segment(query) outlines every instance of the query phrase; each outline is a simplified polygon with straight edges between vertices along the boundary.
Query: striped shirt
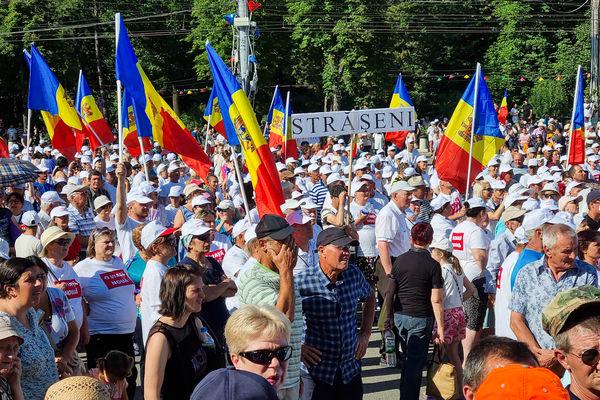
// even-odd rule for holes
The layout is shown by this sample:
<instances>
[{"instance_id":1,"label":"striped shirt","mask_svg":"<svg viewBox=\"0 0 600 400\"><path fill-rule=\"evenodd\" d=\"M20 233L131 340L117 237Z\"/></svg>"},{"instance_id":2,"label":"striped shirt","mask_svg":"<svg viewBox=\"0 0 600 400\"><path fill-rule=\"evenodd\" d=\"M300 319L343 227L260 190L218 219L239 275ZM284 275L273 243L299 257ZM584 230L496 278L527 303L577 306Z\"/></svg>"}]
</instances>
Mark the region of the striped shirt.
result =
<instances>
[{"instance_id":1,"label":"striped shirt","mask_svg":"<svg viewBox=\"0 0 600 400\"><path fill-rule=\"evenodd\" d=\"M318 206L317 211L317 221L322 220L320 215L326 198L328 193L327 187L320 181L319 181L307 192L312 202Z\"/></svg>"},{"instance_id":2,"label":"striped shirt","mask_svg":"<svg viewBox=\"0 0 600 400\"><path fill-rule=\"evenodd\" d=\"M237 295L241 304L267 305L276 306L280 288L280 279L279 274L269 269L256 261L254 265L250 266L247 270L243 271L239 278ZM285 389L293 387L299 384L300 380L300 362L301 342L303 330L302 303L296 284L295 286L295 303L294 318L290 340L290 344L293 349L292 355L288 363L287 376L281 388Z\"/></svg>"},{"instance_id":3,"label":"striped shirt","mask_svg":"<svg viewBox=\"0 0 600 400\"><path fill-rule=\"evenodd\" d=\"M67 209L69 213L69 228L71 231L73 233L80 236L86 237L90 236L92 232L96 227L93 214L90 208L86 208L83 214L78 211L73 205L69 205Z\"/></svg>"}]
</instances>

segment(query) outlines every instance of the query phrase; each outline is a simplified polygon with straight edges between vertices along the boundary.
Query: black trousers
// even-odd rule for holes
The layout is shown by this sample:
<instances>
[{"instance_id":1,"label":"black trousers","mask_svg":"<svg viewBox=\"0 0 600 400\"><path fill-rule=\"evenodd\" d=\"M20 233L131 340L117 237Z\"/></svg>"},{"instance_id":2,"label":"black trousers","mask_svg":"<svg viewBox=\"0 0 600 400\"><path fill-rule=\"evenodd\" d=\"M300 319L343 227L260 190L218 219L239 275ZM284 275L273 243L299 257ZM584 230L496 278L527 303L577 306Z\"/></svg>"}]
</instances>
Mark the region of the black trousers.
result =
<instances>
[{"instance_id":1,"label":"black trousers","mask_svg":"<svg viewBox=\"0 0 600 400\"><path fill-rule=\"evenodd\" d=\"M110 350L117 350L135 358L133 343L133 333L129 334L101 334L91 335L89 344L86 346L87 358L87 365L88 369L96 367L96 360L105 356ZM137 370L134 364L131 376L127 378L128 385L127 394L129 399L134 399L136 388Z\"/></svg>"},{"instance_id":2,"label":"black trousers","mask_svg":"<svg viewBox=\"0 0 600 400\"><path fill-rule=\"evenodd\" d=\"M312 400L362 400L363 396L363 387L361 374L359 373L350 381L345 384L343 383L340 370L338 370L335 377L334 384L330 385L313 377L315 385L312 396Z\"/></svg>"}]
</instances>

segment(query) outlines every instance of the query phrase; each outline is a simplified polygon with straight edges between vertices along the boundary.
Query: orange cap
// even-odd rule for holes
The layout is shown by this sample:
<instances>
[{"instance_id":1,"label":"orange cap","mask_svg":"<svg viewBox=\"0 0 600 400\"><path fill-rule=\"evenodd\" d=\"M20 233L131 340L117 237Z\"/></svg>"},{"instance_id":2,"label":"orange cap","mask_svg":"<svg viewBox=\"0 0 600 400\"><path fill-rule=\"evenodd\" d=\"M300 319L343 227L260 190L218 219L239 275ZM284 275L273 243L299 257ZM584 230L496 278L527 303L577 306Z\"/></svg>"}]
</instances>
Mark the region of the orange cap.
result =
<instances>
[{"instance_id":1,"label":"orange cap","mask_svg":"<svg viewBox=\"0 0 600 400\"><path fill-rule=\"evenodd\" d=\"M563 387L560 380L557 375L545 368L537 367L528 367L520 365L511 365L495 369L490 373L475 393L475 400L536 400L540 399L549 400L569 400L569 396L567 392Z\"/></svg>"}]
</instances>

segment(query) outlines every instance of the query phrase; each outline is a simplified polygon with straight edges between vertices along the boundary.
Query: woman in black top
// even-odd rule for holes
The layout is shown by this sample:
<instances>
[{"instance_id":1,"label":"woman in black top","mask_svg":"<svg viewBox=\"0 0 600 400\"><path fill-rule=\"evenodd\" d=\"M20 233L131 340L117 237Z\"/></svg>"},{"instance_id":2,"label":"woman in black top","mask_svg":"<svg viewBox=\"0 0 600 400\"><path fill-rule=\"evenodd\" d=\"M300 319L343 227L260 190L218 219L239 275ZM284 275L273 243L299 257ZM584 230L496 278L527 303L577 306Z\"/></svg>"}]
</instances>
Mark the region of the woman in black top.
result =
<instances>
[{"instance_id":1,"label":"woman in black top","mask_svg":"<svg viewBox=\"0 0 600 400\"><path fill-rule=\"evenodd\" d=\"M223 349L210 332L201 333L204 324L196 315L201 310L204 297L202 276L202 272L186 264L178 264L167 271L161 283L160 293L161 305L160 312L161 316L150 330L146 348L144 395L145 400L172 399L188 399L197 383L208 373L225 365Z\"/></svg>"},{"instance_id":2,"label":"woman in black top","mask_svg":"<svg viewBox=\"0 0 600 400\"><path fill-rule=\"evenodd\" d=\"M422 371L426 362L429 343L431 339L434 319L437 324L436 341L442 343L444 339L443 303L444 284L440 264L431 257L428 248L433 238L433 229L429 223L416 223L411 230L412 248L395 259L390 276L388 291L386 292L384 309L390 310L385 324L387 329L392 328L392 319L399 331L405 359L402 367L400 388L401 400L417 400L419 396Z\"/></svg>"}]
</instances>

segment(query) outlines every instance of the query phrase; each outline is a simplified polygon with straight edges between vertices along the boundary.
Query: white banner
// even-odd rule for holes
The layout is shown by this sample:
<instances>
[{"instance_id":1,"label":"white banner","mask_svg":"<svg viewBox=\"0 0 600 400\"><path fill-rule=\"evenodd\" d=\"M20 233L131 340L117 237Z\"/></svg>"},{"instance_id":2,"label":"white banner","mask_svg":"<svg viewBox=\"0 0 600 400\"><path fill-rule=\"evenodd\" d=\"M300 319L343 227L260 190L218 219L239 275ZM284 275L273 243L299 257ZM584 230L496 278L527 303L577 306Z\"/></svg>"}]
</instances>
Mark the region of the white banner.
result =
<instances>
[{"instance_id":1,"label":"white banner","mask_svg":"<svg viewBox=\"0 0 600 400\"><path fill-rule=\"evenodd\" d=\"M413 107L399 107L397 108L369 109L361 110L315 113L295 114L291 115L292 135L294 139L298 139L327 136L333 136L346 135L358 133L371 133L405 131L413 131L415 128L415 115Z\"/></svg>"}]
</instances>

